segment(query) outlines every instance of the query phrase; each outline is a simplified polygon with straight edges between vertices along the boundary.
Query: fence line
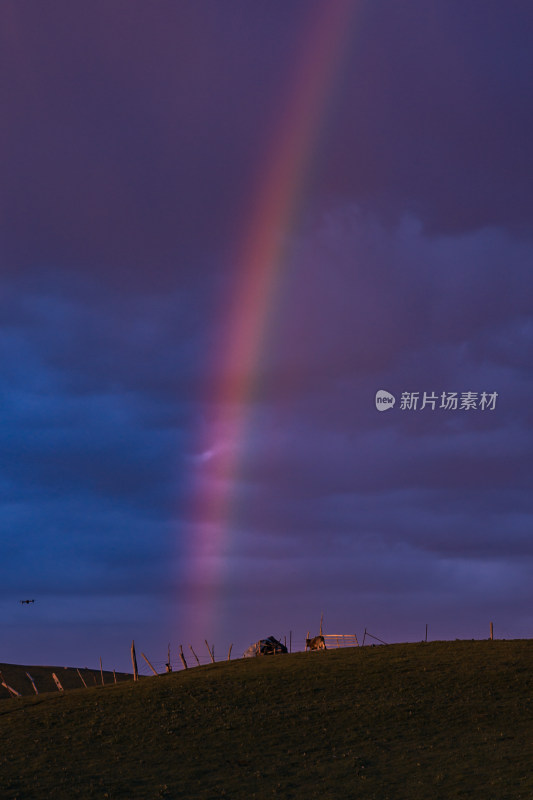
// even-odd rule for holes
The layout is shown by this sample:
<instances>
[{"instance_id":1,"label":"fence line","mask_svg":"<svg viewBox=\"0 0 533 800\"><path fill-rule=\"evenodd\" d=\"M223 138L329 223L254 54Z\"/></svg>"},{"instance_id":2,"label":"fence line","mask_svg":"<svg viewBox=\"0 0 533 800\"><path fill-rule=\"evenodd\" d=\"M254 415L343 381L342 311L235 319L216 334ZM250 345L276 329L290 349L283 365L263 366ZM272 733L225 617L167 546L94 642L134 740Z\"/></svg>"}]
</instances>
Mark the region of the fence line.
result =
<instances>
[{"instance_id":1,"label":"fence line","mask_svg":"<svg viewBox=\"0 0 533 800\"><path fill-rule=\"evenodd\" d=\"M189 668L183 650L183 645L179 645L178 660L171 660L170 643L168 644L167 661L150 660L143 651L141 655L147 666L139 670L136 657L134 640L132 640L131 649L131 656L133 671L132 679L138 682L140 674L142 677L159 676L165 673ZM362 642L360 643L356 633L348 634L329 634L321 633L327 648L336 647L365 646L368 638L382 645L390 645L385 640L371 633L365 628ZM199 656L190 643L189 648L198 666L202 666L231 660L234 644L230 644L226 657L216 662L214 645L210 645L208 641L204 639L208 656ZM306 650L306 639L310 638L310 633L302 640L295 638L291 629L288 636L283 634L278 641L284 641L286 647L288 638L289 652L302 652ZM21 697L22 693L8 683L0 671L0 685L8 692L10 697ZM52 671L51 676L59 692L64 692L64 686L56 673ZM40 692L36 682L29 672L24 672L36 695ZM75 670L84 688L89 687L79 668L69 668L71 673ZM99 668L101 685L105 685L102 657L99 657ZM494 623L490 620L488 640L494 640ZM92 677L96 687L98 683L95 671L84 668ZM428 624L425 623L425 637L422 641L428 642ZM117 684L117 675L113 668L113 682ZM239 659L245 654L240 653L233 657ZM38 681L42 680L42 676L38 676ZM67 690L76 687L67 686ZM67 684L71 682L70 678Z\"/></svg>"}]
</instances>

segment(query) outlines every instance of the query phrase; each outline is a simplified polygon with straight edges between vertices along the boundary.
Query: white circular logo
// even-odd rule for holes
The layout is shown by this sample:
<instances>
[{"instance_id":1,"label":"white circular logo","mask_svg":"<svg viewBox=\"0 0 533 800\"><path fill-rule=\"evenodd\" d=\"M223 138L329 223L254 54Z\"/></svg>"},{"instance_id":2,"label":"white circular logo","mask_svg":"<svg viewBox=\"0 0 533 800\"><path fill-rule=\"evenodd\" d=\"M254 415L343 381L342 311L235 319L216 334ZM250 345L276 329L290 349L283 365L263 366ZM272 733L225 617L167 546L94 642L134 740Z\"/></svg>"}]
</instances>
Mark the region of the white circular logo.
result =
<instances>
[{"instance_id":1,"label":"white circular logo","mask_svg":"<svg viewBox=\"0 0 533 800\"><path fill-rule=\"evenodd\" d=\"M375 402L377 410L384 411L390 409L394 406L395 402L395 397L387 391L383 390L377 390L375 398Z\"/></svg>"}]
</instances>

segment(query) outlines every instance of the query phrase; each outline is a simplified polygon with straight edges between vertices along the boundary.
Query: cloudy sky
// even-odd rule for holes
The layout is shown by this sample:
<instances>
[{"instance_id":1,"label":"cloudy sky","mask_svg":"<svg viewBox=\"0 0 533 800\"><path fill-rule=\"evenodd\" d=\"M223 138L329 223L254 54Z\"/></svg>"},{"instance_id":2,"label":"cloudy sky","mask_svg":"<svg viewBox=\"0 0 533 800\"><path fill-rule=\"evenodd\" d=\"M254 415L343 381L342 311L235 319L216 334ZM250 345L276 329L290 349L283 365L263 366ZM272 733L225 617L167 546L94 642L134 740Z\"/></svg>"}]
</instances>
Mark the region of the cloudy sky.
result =
<instances>
[{"instance_id":1,"label":"cloudy sky","mask_svg":"<svg viewBox=\"0 0 533 800\"><path fill-rule=\"evenodd\" d=\"M180 643L201 648L207 636L221 655L233 641L236 655L258 637L317 633L322 611L326 632L370 632L389 642L432 638L485 638L493 620L497 637L533 635L533 494L533 102L533 9L530 2L303 0L64 1L4 0L0 9L1 151L0 212L0 661L64 664L127 667L131 639L158 664ZM382 389L395 395L394 407L378 412L374 396Z\"/></svg>"}]
</instances>

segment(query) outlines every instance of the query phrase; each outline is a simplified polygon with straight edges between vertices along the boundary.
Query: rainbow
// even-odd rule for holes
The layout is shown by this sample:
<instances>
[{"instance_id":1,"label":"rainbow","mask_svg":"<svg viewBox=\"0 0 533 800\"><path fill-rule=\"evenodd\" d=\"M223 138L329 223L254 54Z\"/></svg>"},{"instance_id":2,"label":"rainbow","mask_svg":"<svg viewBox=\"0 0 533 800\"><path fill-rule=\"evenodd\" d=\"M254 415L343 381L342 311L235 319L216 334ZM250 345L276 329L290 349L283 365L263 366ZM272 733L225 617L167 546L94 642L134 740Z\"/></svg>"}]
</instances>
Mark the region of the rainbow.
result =
<instances>
[{"instance_id":1,"label":"rainbow","mask_svg":"<svg viewBox=\"0 0 533 800\"><path fill-rule=\"evenodd\" d=\"M321 129L332 87L347 48L356 3L352 0L322 0L312 11L297 45L292 78L289 82L282 115L254 192L249 221L237 250L237 271L239 282L228 317L228 333L222 352L221 378L212 405L214 412L198 445L197 474L192 494L192 518L183 555L183 582L186 587L182 615L193 629L209 635L221 612L220 593L226 568L224 555L228 544L234 496L233 492L246 439L249 403L256 378L256 367L262 350L269 311L274 303L283 261L284 244L295 222L304 181Z\"/></svg>"}]
</instances>

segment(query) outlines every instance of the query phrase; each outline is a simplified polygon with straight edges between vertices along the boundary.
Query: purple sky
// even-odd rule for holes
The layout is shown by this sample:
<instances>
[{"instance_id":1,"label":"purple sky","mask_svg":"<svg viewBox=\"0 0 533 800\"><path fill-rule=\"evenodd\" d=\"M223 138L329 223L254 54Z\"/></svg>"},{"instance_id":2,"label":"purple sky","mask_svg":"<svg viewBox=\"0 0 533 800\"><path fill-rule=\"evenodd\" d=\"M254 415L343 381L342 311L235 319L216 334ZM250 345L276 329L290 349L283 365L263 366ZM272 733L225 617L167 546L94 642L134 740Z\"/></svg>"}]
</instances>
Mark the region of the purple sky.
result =
<instances>
[{"instance_id":1,"label":"purple sky","mask_svg":"<svg viewBox=\"0 0 533 800\"><path fill-rule=\"evenodd\" d=\"M497 637L533 635L533 493L533 101L533 8L530 2L354 2L349 30L314 131L309 131L310 157L301 178L276 284L251 380L245 440L237 442L240 469L230 478L217 472L217 441L210 458L198 450L224 381L224 337L233 293L244 278L233 258L285 112L286 95L309 29L325 0L240 0L179 2L4 0L0 9L1 114L0 469L0 661L67 664L127 668L131 638L156 662L164 662L167 644L214 642L219 654L233 641L235 656L260 636L317 633L322 611L327 632L369 630L387 641L421 640L428 622L430 638L486 637L492 619ZM185 554L200 521L191 514L191 492L225 480L233 511L214 558L218 577L214 586L201 586ZM498 392L494 410L401 410L401 392ZM203 592L216 600L216 613L206 631L194 629L196 597ZM380 414L373 399L380 388L396 395L396 407Z\"/></svg>"}]
</instances>

